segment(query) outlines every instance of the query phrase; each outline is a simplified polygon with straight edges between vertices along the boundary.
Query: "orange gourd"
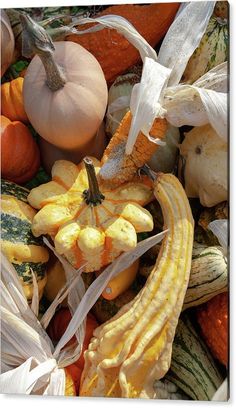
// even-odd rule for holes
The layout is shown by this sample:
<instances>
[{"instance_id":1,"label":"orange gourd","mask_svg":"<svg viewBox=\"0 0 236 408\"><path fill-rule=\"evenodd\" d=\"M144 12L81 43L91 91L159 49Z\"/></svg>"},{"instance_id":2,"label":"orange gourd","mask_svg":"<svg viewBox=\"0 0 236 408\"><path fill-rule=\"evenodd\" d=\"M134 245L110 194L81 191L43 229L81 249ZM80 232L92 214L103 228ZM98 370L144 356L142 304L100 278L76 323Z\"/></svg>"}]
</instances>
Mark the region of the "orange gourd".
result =
<instances>
[{"instance_id":1,"label":"orange gourd","mask_svg":"<svg viewBox=\"0 0 236 408\"><path fill-rule=\"evenodd\" d=\"M21 76L9 82L6 82L1 85L1 113L5 116L12 121L18 120L26 123L28 122L28 118L24 108L23 99L23 95L22 93L24 80Z\"/></svg>"},{"instance_id":2,"label":"orange gourd","mask_svg":"<svg viewBox=\"0 0 236 408\"><path fill-rule=\"evenodd\" d=\"M219 294L204 304L198 307L196 311L197 321L200 326L202 334L209 348L216 359L225 366L229 365L228 364L228 318L229 314L228 297L228 292L223 293Z\"/></svg>"},{"instance_id":3,"label":"orange gourd","mask_svg":"<svg viewBox=\"0 0 236 408\"><path fill-rule=\"evenodd\" d=\"M68 35L65 40L73 41L81 45L94 55L102 67L107 82L113 81L118 75L123 73L130 67L138 62L140 59L139 53L134 46L129 43L123 36L114 30L108 29L104 29L94 33L87 33L83 35ZM101 17L109 14L118 15L128 20L147 41L153 47L163 38L174 18L179 7L179 3L166 3L160 4L141 5L123 4L125 5L114 5L107 8L95 17ZM84 30L92 25L87 24L84 26L78 26L77 30Z\"/></svg>"},{"instance_id":4,"label":"orange gourd","mask_svg":"<svg viewBox=\"0 0 236 408\"><path fill-rule=\"evenodd\" d=\"M19 121L15 121L11 122L9 119L2 115L1 116L1 174L4 179L20 184L26 183L27 181L31 180L38 171L40 164L40 153L36 142L33 138L27 126Z\"/></svg>"},{"instance_id":5,"label":"orange gourd","mask_svg":"<svg viewBox=\"0 0 236 408\"><path fill-rule=\"evenodd\" d=\"M66 367L66 374L68 374L68 382L71 376L75 387L76 396L79 392L80 378L83 370L84 364L84 353L87 349L94 330L98 325L98 323L93 315L90 312L87 317L86 324L86 329L84 341L82 351L80 356L78 360L74 363ZM71 314L68 308L62 308L58 310L51 320L47 329L47 333L53 342L58 342L64 333L71 319ZM67 344L66 346L73 344L77 340L74 335ZM73 390L73 385L68 383L68 389ZM73 395L72 393L66 395Z\"/></svg>"}]
</instances>

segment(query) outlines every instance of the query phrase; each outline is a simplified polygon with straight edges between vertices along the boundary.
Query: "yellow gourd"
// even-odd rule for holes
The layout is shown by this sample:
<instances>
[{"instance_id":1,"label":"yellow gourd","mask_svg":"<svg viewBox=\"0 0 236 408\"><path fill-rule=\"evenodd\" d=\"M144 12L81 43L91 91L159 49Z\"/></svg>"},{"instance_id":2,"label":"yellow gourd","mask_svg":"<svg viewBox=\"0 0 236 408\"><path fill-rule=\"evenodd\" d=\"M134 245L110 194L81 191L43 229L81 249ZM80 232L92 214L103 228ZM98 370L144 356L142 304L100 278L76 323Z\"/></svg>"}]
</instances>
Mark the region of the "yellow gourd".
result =
<instances>
[{"instance_id":1,"label":"yellow gourd","mask_svg":"<svg viewBox=\"0 0 236 408\"><path fill-rule=\"evenodd\" d=\"M174 175L159 173L154 184L154 193L161 206L164 218L164 228L168 230L162 242L161 248L155 265L144 287L132 301L122 307L116 315L95 330L88 349L85 353L85 365L81 380L80 396L141 398L153 398L155 393L153 387L154 380L162 379L170 367L172 348L175 332L187 288L191 265L194 225L192 214L186 194L179 181Z\"/></svg>"},{"instance_id":2,"label":"yellow gourd","mask_svg":"<svg viewBox=\"0 0 236 408\"><path fill-rule=\"evenodd\" d=\"M52 169L52 181L32 189L28 197L29 204L39 210L33 220L32 227L33 236L37 236L49 234L54 241L55 247L58 253L64 255L71 264L76 268L83 265L86 272L95 271L110 263L123 252L127 251L135 247L137 243L137 232L151 231L153 227L153 220L151 214L142 206L147 204L152 199L153 190L150 182L145 183L145 177L129 183L125 183L114 189L106 189L102 184L98 184L96 176L100 169L101 164L98 160L86 157L78 166L71 162L63 160L56 161Z\"/></svg>"}]
</instances>

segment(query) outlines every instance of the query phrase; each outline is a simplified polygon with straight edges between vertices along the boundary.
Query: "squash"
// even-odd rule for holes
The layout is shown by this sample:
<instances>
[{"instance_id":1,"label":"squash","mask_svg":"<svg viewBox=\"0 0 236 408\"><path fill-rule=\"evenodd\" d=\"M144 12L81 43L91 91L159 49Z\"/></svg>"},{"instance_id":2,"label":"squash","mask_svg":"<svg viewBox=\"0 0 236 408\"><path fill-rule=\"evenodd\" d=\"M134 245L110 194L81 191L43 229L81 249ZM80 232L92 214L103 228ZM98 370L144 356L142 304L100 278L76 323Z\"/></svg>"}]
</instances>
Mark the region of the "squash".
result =
<instances>
[{"instance_id":1,"label":"squash","mask_svg":"<svg viewBox=\"0 0 236 408\"><path fill-rule=\"evenodd\" d=\"M40 148L42 166L48 174L51 174L52 167L55 161L63 159L63 160L67 160L71 161L76 164L78 164L82 160L85 155L89 155L94 157L100 160L105 149L106 145L106 137L104 129L103 121L100 127L91 146L86 146L85 149L81 149L78 151L69 151L59 148L52 144L48 142L40 136L38 140L39 150Z\"/></svg>"},{"instance_id":2,"label":"squash","mask_svg":"<svg viewBox=\"0 0 236 408\"><path fill-rule=\"evenodd\" d=\"M184 301L183 310L184 310L190 307L194 307L203 303L204 303L218 294L228 290L228 276L227 259L224 255L220 247L202 245L194 242L193 248L191 270L190 277L187 290Z\"/></svg>"},{"instance_id":3,"label":"squash","mask_svg":"<svg viewBox=\"0 0 236 408\"><path fill-rule=\"evenodd\" d=\"M13 182L22 184L32 179L39 169L40 165L40 154L38 146L28 127L19 121L15 121L11 122L8 118L1 116L1 169L2 177Z\"/></svg>"},{"instance_id":4,"label":"squash","mask_svg":"<svg viewBox=\"0 0 236 408\"><path fill-rule=\"evenodd\" d=\"M201 204L206 207L211 207L223 201L228 201L228 144L222 140L208 123L207 125L194 128L189 132L185 134L185 138L183 142L180 146L180 154L185 162L182 171L180 165L180 173L183 172L184 176L185 191L186 191L188 197L199 197Z\"/></svg>"},{"instance_id":5,"label":"squash","mask_svg":"<svg viewBox=\"0 0 236 408\"><path fill-rule=\"evenodd\" d=\"M120 310L114 317L97 328L87 350L84 355L85 359L85 365L81 380L80 396L98 396L136 398L154 398L153 382L163 377L170 367L172 343L187 287L190 272L194 224L191 211L187 197L179 181L174 175L159 173L154 183L154 193L161 206L164 216L164 228L168 230L162 242L162 247L152 272L145 285L133 300L124 306Z\"/></svg>"},{"instance_id":6,"label":"squash","mask_svg":"<svg viewBox=\"0 0 236 408\"><path fill-rule=\"evenodd\" d=\"M171 364L170 369L166 375L165 378L169 380L175 384L193 400L204 401L210 401L217 390L223 381L223 379L215 362L205 343L194 328L189 317L186 312L181 314L177 327L173 344Z\"/></svg>"},{"instance_id":7,"label":"squash","mask_svg":"<svg viewBox=\"0 0 236 408\"><path fill-rule=\"evenodd\" d=\"M28 301L31 302L33 291L33 285L32 270L36 276L40 299L42 296L46 281L46 264L49 258L49 254L47 250L43 245L42 240L33 236L31 232L31 227L33 218L37 212L27 203L28 190L11 182L1 180L1 249L7 258L13 265L17 272L23 287L24 292Z\"/></svg>"},{"instance_id":8,"label":"squash","mask_svg":"<svg viewBox=\"0 0 236 408\"><path fill-rule=\"evenodd\" d=\"M140 55L133 45L128 42L122 35L113 30L108 29L104 29L95 33L86 33L82 35L71 34L66 37L66 40L75 42L81 45L94 55L99 62L102 68L108 83L113 82L117 76L123 73L140 60ZM95 17L99 17L111 14L120 16L129 21L151 46L155 47L164 36L172 22L179 7L179 3L168 3L162 4L158 3L156 4L140 5L124 4L109 6ZM78 30L86 30L90 24L76 26Z\"/></svg>"},{"instance_id":9,"label":"squash","mask_svg":"<svg viewBox=\"0 0 236 408\"><path fill-rule=\"evenodd\" d=\"M64 255L71 264L76 268L84 265L84 271L93 272L110 263L123 252L135 247L137 243L137 232L152 230L153 224L152 215L145 209L141 207L152 199L152 189L150 183L144 184L145 179L124 184L116 189L105 189L102 184L99 185L96 176L101 166L98 160L86 157L78 167L72 162L62 160L56 161L52 169L52 181L31 190L27 200L33 207L40 210L33 219L32 230L35 237L48 233L52 238L57 252Z\"/></svg>"},{"instance_id":10,"label":"squash","mask_svg":"<svg viewBox=\"0 0 236 408\"><path fill-rule=\"evenodd\" d=\"M222 19L228 19L229 13L229 5L228 1L217 1L215 5L214 11L213 15Z\"/></svg>"},{"instance_id":11,"label":"squash","mask_svg":"<svg viewBox=\"0 0 236 408\"><path fill-rule=\"evenodd\" d=\"M228 17L223 19L217 16L213 14L209 21L208 25L199 45L189 60L184 72L181 82L192 84L194 82L207 72L218 65L228 60L229 48L229 34ZM222 3L227 3L225 2L219 2Z\"/></svg>"},{"instance_id":12,"label":"squash","mask_svg":"<svg viewBox=\"0 0 236 408\"><path fill-rule=\"evenodd\" d=\"M228 300L229 296L228 292L224 292L217 295L213 298L203 305L199 306L196 310L196 315L197 321L200 327L201 333L213 355L218 361L226 367L228 366L228 357L229 325L229 309Z\"/></svg>"},{"instance_id":13,"label":"squash","mask_svg":"<svg viewBox=\"0 0 236 408\"><path fill-rule=\"evenodd\" d=\"M188 400L189 398L186 394L182 392L179 387L178 387L172 382L171 381L164 378L164 379L156 381L154 384L155 394L156 392L155 399L174 400Z\"/></svg>"},{"instance_id":14,"label":"squash","mask_svg":"<svg viewBox=\"0 0 236 408\"><path fill-rule=\"evenodd\" d=\"M9 19L6 13L2 8L1 11L0 19L1 23L1 74L1 78L11 64L13 60L15 43L14 36L10 23Z\"/></svg>"},{"instance_id":15,"label":"squash","mask_svg":"<svg viewBox=\"0 0 236 408\"><path fill-rule=\"evenodd\" d=\"M98 62L87 50L75 43L58 41L54 45L44 29L37 24L27 15L20 15L23 27L23 54L28 58L33 52L37 54L29 64L24 80L23 95L25 110L30 122L40 136L57 147L67 150L83 150L92 146L97 131L102 122L105 113L107 102L107 87L103 72Z\"/></svg>"},{"instance_id":16,"label":"squash","mask_svg":"<svg viewBox=\"0 0 236 408\"><path fill-rule=\"evenodd\" d=\"M6 82L1 85L1 113L5 116L12 121L16 121L18 120L22 122L27 123L28 119L24 109L23 98L22 92L24 79L21 77L19 77L9 82Z\"/></svg>"}]
</instances>

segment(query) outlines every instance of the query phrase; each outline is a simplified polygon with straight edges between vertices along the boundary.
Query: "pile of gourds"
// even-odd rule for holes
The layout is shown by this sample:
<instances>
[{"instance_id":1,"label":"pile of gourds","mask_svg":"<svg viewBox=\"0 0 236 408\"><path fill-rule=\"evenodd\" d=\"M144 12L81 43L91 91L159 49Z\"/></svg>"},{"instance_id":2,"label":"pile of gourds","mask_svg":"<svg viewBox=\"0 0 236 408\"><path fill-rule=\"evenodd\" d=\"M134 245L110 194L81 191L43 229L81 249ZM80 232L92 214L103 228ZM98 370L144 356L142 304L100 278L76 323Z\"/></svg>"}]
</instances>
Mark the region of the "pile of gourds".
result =
<instances>
[{"instance_id":1,"label":"pile of gourds","mask_svg":"<svg viewBox=\"0 0 236 408\"><path fill-rule=\"evenodd\" d=\"M37 23L26 13L13 13L22 32L15 37L9 10L1 11L2 44L1 67L1 241L2 251L17 271L27 300L31 304L36 276L42 309L49 305L67 281L63 267L43 241L43 237L47 237L60 255L76 268L84 267L83 278L87 287L115 260L122 254L136 248L139 241L163 229L167 230L161 245L150 251L109 281L87 318L86 335L80 359L67 367L66 395L139 398L178 398L200 400L210 400L227 375L228 363L228 291L227 258L217 239L208 229L209 221L228 217L227 146L210 125L188 129L171 127L165 119L155 119L150 134L167 142L163 147L151 143L140 131L131 157L122 155L132 119L130 109L123 108L114 113L108 109L117 98L129 98L134 84L140 81L141 63L138 52L130 43L114 30L107 29L78 36L70 32L58 41L52 41L59 33L52 28L45 31L43 22ZM217 2L205 34L189 62L182 79L183 83L192 83L203 74L228 59L228 13L227 2ZM121 5L105 7L98 15L116 14L128 19L152 46L157 48L177 13L179 3L144 5ZM71 317L66 299L56 312L47 330L53 342L58 342L69 323ZM15 53L15 40L22 43L22 54ZM104 176L104 169L109 169L111 177L108 181ZM22 73L16 70L20 65L27 69ZM219 209L225 204L223 215Z\"/></svg>"}]
</instances>

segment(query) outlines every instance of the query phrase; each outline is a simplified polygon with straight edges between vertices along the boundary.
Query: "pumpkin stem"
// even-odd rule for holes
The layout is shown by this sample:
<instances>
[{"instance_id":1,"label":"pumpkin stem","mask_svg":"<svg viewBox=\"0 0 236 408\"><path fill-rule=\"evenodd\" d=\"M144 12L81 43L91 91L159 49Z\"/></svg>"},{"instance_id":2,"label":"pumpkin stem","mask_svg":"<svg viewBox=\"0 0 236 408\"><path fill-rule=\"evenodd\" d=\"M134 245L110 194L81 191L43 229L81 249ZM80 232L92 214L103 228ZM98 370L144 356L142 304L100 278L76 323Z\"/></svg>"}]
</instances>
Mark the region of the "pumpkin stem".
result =
<instances>
[{"instance_id":1,"label":"pumpkin stem","mask_svg":"<svg viewBox=\"0 0 236 408\"><path fill-rule=\"evenodd\" d=\"M66 79L60 67L56 62L53 54L55 50L54 44L44 28L38 24L28 15L24 13L20 13L20 18L22 25L22 55L27 58L31 58L35 53L39 56L44 66L47 78L46 82L51 91L56 91L62 88L66 84Z\"/></svg>"},{"instance_id":2,"label":"pumpkin stem","mask_svg":"<svg viewBox=\"0 0 236 408\"><path fill-rule=\"evenodd\" d=\"M84 191L83 193L85 200L86 204L90 205L95 206L102 203L101 202L105 199L104 195L100 192L96 175L95 170L93 163L91 159L87 157L86 156L83 160L87 173L88 181L89 185L89 189Z\"/></svg>"}]
</instances>

